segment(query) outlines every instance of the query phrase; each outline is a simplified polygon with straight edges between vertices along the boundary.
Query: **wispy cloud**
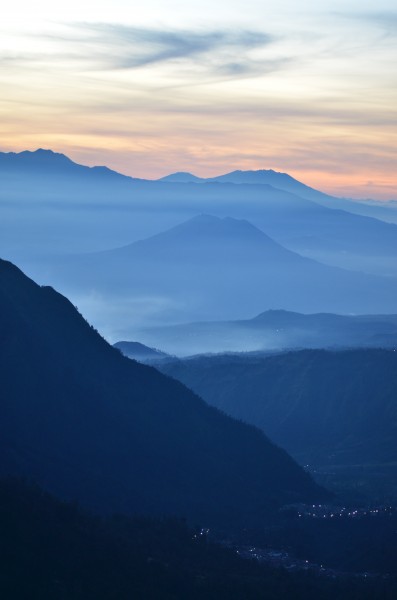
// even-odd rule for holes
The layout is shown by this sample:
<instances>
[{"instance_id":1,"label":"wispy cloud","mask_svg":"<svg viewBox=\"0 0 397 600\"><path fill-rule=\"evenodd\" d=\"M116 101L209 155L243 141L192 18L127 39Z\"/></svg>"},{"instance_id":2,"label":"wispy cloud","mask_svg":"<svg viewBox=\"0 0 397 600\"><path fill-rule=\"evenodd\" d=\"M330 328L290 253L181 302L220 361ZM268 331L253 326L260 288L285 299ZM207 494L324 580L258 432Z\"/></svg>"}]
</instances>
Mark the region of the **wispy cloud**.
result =
<instances>
[{"instance_id":1,"label":"wispy cloud","mask_svg":"<svg viewBox=\"0 0 397 600\"><path fill-rule=\"evenodd\" d=\"M195 58L210 52L234 49L235 50L247 50L268 45L272 38L265 33L244 31L235 32L227 31L216 31L205 33L190 31L164 31L115 25L96 24L82 26L87 34L95 34L97 43L101 46L105 45L111 54L110 59L111 66L118 68L132 68L177 59Z\"/></svg>"},{"instance_id":2,"label":"wispy cloud","mask_svg":"<svg viewBox=\"0 0 397 600\"><path fill-rule=\"evenodd\" d=\"M280 38L262 31L241 29L216 29L208 31L190 29L178 30L168 30L104 23L65 23L56 25L53 31L30 32L21 41L20 48L16 51L0 47L0 65L4 75L13 77L16 72L30 76L33 72L50 73L70 72L77 76L84 73L94 77L106 77L114 75L119 78L118 85L124 78L140 77L140 90L150 81L149 87L166 88L201 85L218 81L238 80L250 77L260 77L285 69L296 59L273 51Z\"/></svg>"},{"instance_id":3,"label":"wispy cloud","mask_svg":"<svg viewBox=\"0 0 397 600\"><path fill-rule=\"evenodd\" d=\"M382 31L385 37L397 37L397 11L360 11L362 12L346 13L337 13L338 17L346 18L360 23L364 23L368 26Z\"/></svg>"},{"instance_id":4,"label":"wispy cloud","mask_svg":"<svg viewBox=\"0 0 397 600\"><path fill-rule=\"evenodd\" d=\"M238 75L247 71L250 51L267 47L275 40L266 32L242 30L216 30L212 31L178 30L163 30L104 23L76 23L66 26L61 35L50 35L42 36L54 43L63 47L66 55L90 64L94 70L127 70L173 62L189 62L200 63L209 68L220 63L228 73ZM73 55L68 52L68 46L73 47Z\"/></svg>"}]
</instances>

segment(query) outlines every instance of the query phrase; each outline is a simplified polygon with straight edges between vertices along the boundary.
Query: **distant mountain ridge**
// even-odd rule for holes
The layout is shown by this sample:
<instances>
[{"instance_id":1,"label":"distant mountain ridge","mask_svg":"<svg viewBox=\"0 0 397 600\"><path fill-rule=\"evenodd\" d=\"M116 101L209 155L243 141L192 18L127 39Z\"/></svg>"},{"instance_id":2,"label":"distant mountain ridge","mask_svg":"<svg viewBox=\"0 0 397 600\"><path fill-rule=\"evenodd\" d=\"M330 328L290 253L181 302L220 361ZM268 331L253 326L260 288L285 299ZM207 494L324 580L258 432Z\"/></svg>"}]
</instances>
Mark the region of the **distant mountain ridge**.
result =
<instances>
[{"instance_id":1,"label":"distant mountain ridge","mask_svg":"<svg viewBox=\"0 0 397 600\"><path fill-rule=\"evenodd\" d=\"M228 352L280 350L295 348L345 348L362 347L393 348L397 347L397 315L340 315L328 313L306 314L282 310L268 310L251 319L231 321L192 322L173 326L153 327L137 332L137 337L147 343L160 345L173 354L184 356L196 354Z\"/></svg>"},{"instance_id":2,"label":"distant mountain ridge","mask_svg":"<svg viewBox=\"0 0 397 600\"><path fill-rule=\"evenodd\" d=\"M64 156L43 149L32 153L0 154L0 175L2 184L0 190L0 253L28 269L34 260L38 269L29 271L36 279L41 278L43 256L73 251L86 252L121 246L155 234L202 213L247 220L267 233L270 237L289 250L332 266L397 278L397 225L358 215L356 203L344 204L338 199L324 200L324 195L308 196L308 187L287 175L270 171L252 172L237 172L237 180L261 181L261 183L238 183L207 181L203 185L192 182L190 176L182 175L190 181L182 183L142 180L126 177L104 168L90 168L74 163ZM293 193L280 188L295 185ZM388 213L386 207L380 207L382 214ZM371 205L365 205L365 211L372 210ZM5 163L14 165L11 170Z\"/></svg>"},{"instance_id":3,"label":"distant mountain ridge","mask_svg":"<svg viewBox=\"0 0 397 600\"><path fill-rule=\"evenodd\" d=\"M346 210L355 214L377 218L396 223L397 219L397 210L393 201L386 202L366 200L354 200L347 198L342 198L328 194L307 185L298 180L287 173L279 172L272 169L261 169L257 170L237 170L218 176L205 178L196 176L190 173L180 172L174 173L161 178L157 181L179 183L193 182L198 183L209 183L213 182L224 183L258 185L269 185L276 189L282 190L313 201L330 208Z\"/></svg>"},{"instance_id":4,"label":"distant mountain ridge","mask_svg":"<svg viewBox=\"0 0 397 600\"><path fill-rule=\"evenodd\" d=\"M154 236L113 250L65 258L56 262L50 274L50 281L57 286L68 285L71 291L79 294L93 290L102 295L121 296L136 302L145 302L145 312L154 319L167 316L169 322L196 320L238 319L271 308L308 312L372 313L376 311L393 313L396 308L397 280L377 277L326 266L288 250L246 220L216 217L202 214Z\"/></svg>"},{"instance_id":5,"label":"distant mountain ridge","mask_svg":"<svg viewBox=\"0 0 397 600\"><path fill-rule=\"evenodd\" d=\"M160 178L156 181L176 183L186 183L197 182L197 183L201 182L206 181L206 179L196 176L188 172L176 172Z\"/></svg>"},{"instance_id":6,"label":"distant mountain ridge","mask_svg":"<svg viewBox=\"0 0 397 600\"><path fill-rule=\"evenodd\" d=\"M265 184L207 182L204 186L193 183L171 183L135 180L115 175L96 175L96 170L78 166L61 155L45 151L12 156L19 161L34 160L70 166L59 176L57 168L37 168L32 176L21 167L1 177L0 202L0 253L11 260L15 260L37 281L54 285L70 297L111 340L131 339L138 324L140 328L160 324L202 320L243 319L266 309L282 309L304 312L374 313L394 313L397 275L397 226L338 210L332 210L315 202ZM208 258L205 228L210 229L209 222L202 224L202 247L191 258L195 265L203 260L199 270L204 271L207 265L216 282L207 298L189 266L179 274L187 279L188 286L172 289L172 281L178 276L171 262L187 264L186 247L192 245L186 231L186 243L171 251L169 240L145 242L153 248L135 245L130 263L125 253L118 254L126 275L123 279L116 255L103 257L104 264L96 266L83 277L88 259L83 258L74 270L59 262L59 255L69 253L88 253L129 245L156 235L201 214L213 214L217 219L231 218L240 222L240 230L234 234L242 239L243 223L248 221L279 245L279 259L283 245L283 260L293 262L286 250L317 261L317 265L300 261L300 273L304 271L304 265L311 265L307 274L293 274L289 283L278 263L271 271L270 247L268 243L266 256L262 255L265 271L259 269L258 252L264 252L264 237L261 250L255 249L254 244L240 245L239 257L231 242L225 242L231 249L224 253L211 244L217 256ZM340 294L334 290L334 272L320 269L319 263L362 272L349 277L338 272ZM236 270L233 275L230 260L228 265L231 281L226 291L224 267L228 254L236 257ZM364 272L386 277L358 285L353 297L354 282L365 280ZM132 303L128 302L133 286L133 277L140 263L146 265L147 271L138 273ZM242 311L243 304L234 299L234 284L240 298L246 293L246 311ZM159 251L167 264L164 274L158 270ZM106 274L107 281L99 284L101 290L93 300L97 283ZM242 255L247 251L246 272L241 267ZM110 306L122 302L124 309L111 310ZM121 313L129 326L120 327ZM215 273L216 261L220 270L220 277ZM149 262L156 263L151 275ZM221 225L226 234L227 221ZM148 249L150 259L142 255ZM236 284L241 273L241 285ZM113 261L112 269L106 265ZM189 313L184 306L191 306Z\"/></svg>"},{"instance_id":7,"label":"distant mountain ridge","mask_svg":"<svg viewBox=\"0 0 397 600\"><path fill-rule=\"evenodd\" d=\"M324 494L285 452L270 443L260 431L232 420L210 407L183 386L151 368L124 357L93 330L68 300L50 288L38 286L10 262L0 261L0 379L1 385L0 422L0 475L10 474L31 479L61 498L77 500L83 505L102 512L114 512L183 515L195 522L238 527L251 521L259 522L285 502L323 498Z\"/></svg>"},{"instance_id":8,"label":"distant mountain ridge","mask_svg":"<svg viewBox=\"0 0 397 600\"><path fill-rule=\"evenodd\" d=\"M44 149L40 148L35 151L23 151L19 153L11 152L8 153L0 152L0 175L5 176L23 172L30 177L34 177L43 176L47 177L60 176L92 176L113 180L128 180L133 181L134 179L103 166L88 167L75 162L62 153L58 153L48 149Z\"/></svg>"},{"instance_id":9,"label":"distant mountain ridge","mask_svg":"<svg viewBox=\"0 0 397 600\"><path fill-rule=\"evenodd\" d=\"M219 176L204 178L198 177L190 173L180 172L171 174L167 176L160 178L159 181L172 182L189 182L206 183L213 182L238 184L269 185L275 188L287 191L307 199L317 201L322 197L325 199L333 199L333 197L312 188L302 183L286 173L280 172L270 169L262 169L258 170L236 170Z\"/></svg>"}]
</instances>

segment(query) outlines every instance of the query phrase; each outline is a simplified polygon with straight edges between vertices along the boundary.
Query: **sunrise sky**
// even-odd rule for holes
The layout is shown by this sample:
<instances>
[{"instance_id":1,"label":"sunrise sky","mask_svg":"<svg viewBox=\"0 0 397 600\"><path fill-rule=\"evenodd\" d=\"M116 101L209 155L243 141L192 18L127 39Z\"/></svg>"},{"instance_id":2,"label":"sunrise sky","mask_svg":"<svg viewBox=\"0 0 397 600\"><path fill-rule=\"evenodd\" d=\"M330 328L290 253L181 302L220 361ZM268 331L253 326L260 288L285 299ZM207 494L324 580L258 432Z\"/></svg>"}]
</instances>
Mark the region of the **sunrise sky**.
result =
<instances>
[{"instance_id":1,"label":"sunrise sky","mask_svg":"<svg viewBox=\"0 0 397 600\"><path fill-rule=\"evenodd\" d=\"M0 151L51 148L87 165L103 164L132 176L156 178L177 170L191 171L200 176L212 176L236 169L272 169L284 171L313 186L338 195L382 199L397 199L397 13L395 0L313 0L269 2L265 0L136 1L29 1L14 0L0 24Z\"/></svg>"}]
</instances>

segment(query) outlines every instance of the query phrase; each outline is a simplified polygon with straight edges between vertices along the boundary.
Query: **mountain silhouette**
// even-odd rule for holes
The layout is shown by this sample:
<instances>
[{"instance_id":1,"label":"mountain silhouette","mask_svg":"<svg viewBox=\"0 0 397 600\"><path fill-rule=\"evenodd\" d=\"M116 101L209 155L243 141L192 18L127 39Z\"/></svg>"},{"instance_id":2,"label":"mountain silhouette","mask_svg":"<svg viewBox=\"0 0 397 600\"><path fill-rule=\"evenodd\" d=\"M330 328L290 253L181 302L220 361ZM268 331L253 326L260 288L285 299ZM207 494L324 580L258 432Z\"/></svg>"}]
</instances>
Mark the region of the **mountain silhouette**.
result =
<instances>
[{"instance_id":1,"label":"mountain silhouette","mask_svg":"<svg viewBox=\"0 0 397 600\"><path fill-rule=\"evenodd\" d=\"M285 191L317 203L328 208L339 209L356 214L375 218L397 224L397 213L395 202L383 202L367 200L355 200L337 197L320 191L307 185L286 173L280 172L270 169L261 169L259 170L237 170L218 176L206 178L198 177L190 173L178 172L163 177L157 181L176 183L185 183L191 181L198 183L208 183L212 182L237 184L264 185L271 186L276 189Z\"/></svg>"},{"instance_id":2,"label":"mountain silhouette","mask_svg":"<svg viewBox=\"0 0 397 600\"><path fill-rule=\"evenodd\" d=\"M246 171L238 170L219 176L200 181L213 181L222 183L255 184L263 184L270 185L277 189L286 191L324 206L333 209L337 209L359 215L371 217L383 220L393 223L397 223L397 211L393 202L369 201L362 200L360 201L343 197L343 198L328 194L311 187L298 180L287 173L278 172L273 170L263 170L250 170Z\"/></svg>"},{"instance_id":3,"label":"mountain silhouette","mask_svg":"<svg viewBox=\"0 0 397 600\"><path fill-rule=\"evenodd\" d=\"M74 248L75 252L110 248L144 238L171 227L200 213L210 213L220 217L247 219L284 246L303 255L334 266L390 276L397 275L397 226L354 213L360 203L343 204L296 181L288 175L271 171L249 172L235 172L233 181L245 179L262 183L232 183L222 179L204 180L204 185L197 185L197 179L189 174L178 174L165 181L152 181L126 177L103 167L84 167L59 154L46 150L39 150L35 152L0 153L2 218L0 222L0 253L28 265L27 255L31 260L35 253L48 255ZM37 270L31 272L37 277L41 265L40 261ZM364 204L362 209L367 212L370 205Z\"/></svg>"},{"instance_id":4,"label":"mountain silhouette","mask_svg":"<svg viewBox=\"0 0 397 600\"><path fill-rule=\"evenodd\" d=\"M360 347L395 348L397 344L397 315L338 315L329 313L305 314L282 310L268 310L251 319L231 321L218 321L196 322L174 325L153 327L141 330L136 334L144 343L161 346L171 353L179 356L213 352L265 351L298 348L347 348Z\"/></svg>"},{"instance_id":5,"label":"mountain silhouette","mask_svg":"<svg viewBox=\"0 0 397 600\"><path fill-rule=\"evenodd\" d=\"M112 182L128 180L133 180L131 178L116 172L104 166L87 167L73 161L65 155L48 149L44 149L40 148L35 151L23 151L19 153L10 152L8 153L0 152L0 172L2 177L13 176L25 176L33 179L32 183L38 178L68 177L69 182L74 177L104 180L108 180Z\"/></svg>"},{"instance_id":6,"label":"mountain silhouette","mask_svg":"<svg viewBox=\"0 0 397 600\"><path fill-rule=\"evenodd\" d=\"M0 329L2 342L0 348L1 413L0 418L0 473L27 477L62 498L75 500L95 510L110 512L183 515L196 522L237 527L250 522L261 522L282 504L294 501L317 499L325 495L284 451L273 445L259 430L235 421L210 407L181 384L170 379L152 368L128 359L106 343L80 315L69 301L51 288L38 286L10 262L0 261Z\"/></svg>"},{"instance_id":7,"label":"mountain silhouette","mask_svg":"<svg viewBox=\"0 0 397 600\"><path fill-rule=\"evenodd\" d=\"M110 251L70 257L55 263L49 282L78 295L95 291L106 296L129 298L133 302L145 302L145 312L161 318L163 309L168 322L243 318L267 309L280 308L301 312L325 312L358 313L394 312L396 308L397 280L382 278L326 266L284 248L246 220L199 215L171 229L141 241Z\"/></svg>"},{"instance_id":8,"label":"mountain silhouette","mask_svg":"<svg viewBox=\"0 0 397 600\"><path fill-rule=\"evenodd\" d=\"M272 187L292 193L304 198L317 202L322 199L332 199L332 196L327 195L304 184L286 173L278 172L271 169L267 170L238 170L219 176L209 179L209 181L213 181L223 183L250 184L262 184L271 185Z\"/></svg>"},{"instance_id":9,"label":"mountain silhouette","mask_svg":"<svg viewBox=\"0 0 397 600\"><path fill-rule=\"evenodd\" d=\"M158 368L183 382L210 403L231 415L262 428L272 440L286 448L302 465L379 466L379 478L381 474L381 465L395 466L397 455L397 413L396 408L397 386L397 352L393 350L371 349L357 349L340 351L309 350L281 353L264 357L245 355L202 357L163 363ZM393 487L397 482L395 469Z\"/></svg>"},{"instance_id":10,"label":"mountain silhouette","mask_svg":"<svg viewBox=\"0 0 397 600\"><path fill-rule=\"evenodd\" d=\"M124 355L128 357L136 360L139 362L148 362L153 361L160 360L169 356L165 353L161 351L144 345L138 342L126 341L120 341L112 345L117 349L121 351Z\"/></svg>"},{"instance_id":11,"label":"mountain silhouette","mask_svg":"<svg viewBox=\"0 0 397 600\"><path fill-rule=\"evenodd\" d=\"M207 180L194 175L188 172L177 172L163 177L158 180L162 182L179 183L202 182Z\"/></svg>"}]
</instances>

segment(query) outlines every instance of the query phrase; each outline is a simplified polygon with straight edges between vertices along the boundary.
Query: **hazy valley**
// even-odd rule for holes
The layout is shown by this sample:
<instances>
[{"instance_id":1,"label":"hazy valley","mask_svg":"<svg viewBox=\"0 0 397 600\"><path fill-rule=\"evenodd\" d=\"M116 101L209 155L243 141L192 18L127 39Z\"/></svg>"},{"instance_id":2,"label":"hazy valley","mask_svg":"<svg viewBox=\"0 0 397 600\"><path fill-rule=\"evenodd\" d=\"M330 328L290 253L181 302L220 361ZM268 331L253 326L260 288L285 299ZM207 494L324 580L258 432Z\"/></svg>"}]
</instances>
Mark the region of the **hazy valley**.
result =
<instances>
[{"instance_id":1,"label":"hazy valley","mask_svg":"<svg viewBox=\"0 0 397 600\"><path fill-rule=\"evenodd\" d=\"M396 405L397 393L397 213L394 203L379 205L328 196L276 171L238 171L204 180L181 172L155 181L126 177L103 167L87 168L45 149L34 152L0 154L0 253L0 369L1 375L0 498L4 564L13 575L2 578L5 594L28 594L20 573L30 572L31 589L44 597L87 598L126 598L134 593L146 598L263 598L309 599L394 598L397 570L395 562L397 487ZM35 555L57 575L46 584L46 570L28 569ZM41 535L52 541L55 553L40 543ZM92 556L92 572L83 556ZM20 562L10 560L9 547Z\"/></svg>"}]
</instances>

